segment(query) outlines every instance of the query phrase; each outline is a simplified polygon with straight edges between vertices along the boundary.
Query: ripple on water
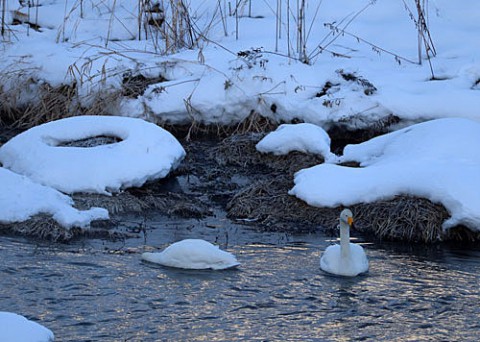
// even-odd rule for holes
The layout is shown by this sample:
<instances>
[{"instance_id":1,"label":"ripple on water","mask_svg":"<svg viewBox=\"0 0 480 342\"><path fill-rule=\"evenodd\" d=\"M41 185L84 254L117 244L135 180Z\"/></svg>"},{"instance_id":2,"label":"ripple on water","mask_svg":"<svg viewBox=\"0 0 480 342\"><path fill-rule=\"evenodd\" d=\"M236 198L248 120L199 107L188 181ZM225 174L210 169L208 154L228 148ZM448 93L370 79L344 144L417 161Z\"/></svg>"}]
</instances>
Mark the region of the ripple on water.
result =
<instances>
[{"instance_id":1,"label":"ripple on water","mask_svg":"<svg viewBox=\"0 0 480 342\"><path fill-rule=\"evenodd\" d=\"M3 263L0 269L0 309L20 313L38 321L54 331L58 340L145 341L168 340L207 340L211 341L258 340L332 341L337 340L475 340L480 332L480 325L475 318L480 316L479 301L480 251L475 249L460 252L447 246L432 248L404 248L399 244L377 243L365 245L372 266L368 275L352 278L334 277L319 271L319 258L323 249L331 243L322 235L294 236L255 233L239 226L232 228L224 224L218 229L207 228L198 222L187 222L190 236L215 241L237 256L242 265L238 269L217 272L181 270L143 263L140 259L144 238L115 242L98 240L84 241L79 245L38 246L22 239L0 238L0 259ZM161 248L189 234L180 229L182 222L158 223L151 221L153 228L148 233L145 243ZM118 250L137 247L138 253L130 254L108 253L108 249Z\"/></svg>"}]
</instances>

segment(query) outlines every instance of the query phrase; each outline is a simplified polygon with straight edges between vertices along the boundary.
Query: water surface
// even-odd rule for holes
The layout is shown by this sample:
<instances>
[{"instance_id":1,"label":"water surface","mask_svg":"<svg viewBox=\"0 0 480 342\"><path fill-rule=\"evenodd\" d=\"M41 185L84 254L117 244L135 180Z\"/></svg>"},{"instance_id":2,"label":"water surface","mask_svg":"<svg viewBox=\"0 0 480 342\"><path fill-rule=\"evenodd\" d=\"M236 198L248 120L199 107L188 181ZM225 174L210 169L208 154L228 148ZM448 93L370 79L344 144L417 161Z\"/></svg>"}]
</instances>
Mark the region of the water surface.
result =
<instances>
[{"instance_id":1,"label":"water surface","mask_svg":"<svg viewBox=\"0 0 480 342\"><path fill-rule=\"evenodd\" d=\"M40 323L54 331L57 341L343 341L351 340L394 341L476 341L480 332L480 247L462 248L442 245L431 247L361 241L370 260L370 273L354 278L332 277L319 270L319 258L322 251L332 242L330 237L320 234L293 236L282 233L258 233L220 218L210 218L206 220L174 220L158 216L145 219L131 218L123 227L135 232L137 237L125 240L84 240L66 245L33 242L22 238L0 237L0 311L16 312ZM166 268L140 262L140 254L150 246L161 248L183 238L204 238L235 254L242 264L238 269L223 271L194 271Z\"/></svg>"}]
</instances>

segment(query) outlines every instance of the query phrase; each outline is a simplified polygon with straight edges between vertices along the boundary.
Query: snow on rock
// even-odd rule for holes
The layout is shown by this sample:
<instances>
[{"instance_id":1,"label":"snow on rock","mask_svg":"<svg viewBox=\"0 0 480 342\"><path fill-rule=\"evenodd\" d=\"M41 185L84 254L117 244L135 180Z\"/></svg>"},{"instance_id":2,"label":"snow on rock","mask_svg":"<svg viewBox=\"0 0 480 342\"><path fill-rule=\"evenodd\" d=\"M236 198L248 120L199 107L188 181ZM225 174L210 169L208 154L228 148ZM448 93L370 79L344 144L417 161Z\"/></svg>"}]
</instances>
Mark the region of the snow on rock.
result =
<instances>
[{"instance_id":1,"label":"snow on rock","mask_svg":"<svg viewBox=\"0 0 480 342\"><path fill-rule=\"evenodd\" d=\"M452 216L443 224L444 230L460 224L475 230L480 230L480 153L478 149L480 145L480 123L466 119L454 118L446 118L421 123L370 140L364 143L346 146L340 162L355 161L360 162L360 168L347 167L329 164L319 165L297 172L294 181L295 185L289 192L313 206L323 206L332 207L340 205L346 206L364 202L372 202L402 194L408 194L429 199L434 202L443 204Z\"/></svg>"},{"instance_id":2,"label":"snow on rock","mask_svg":"<svg viewBox=\"0 0 480 342\"><path fill-rule=\"evenodd\" d=\"M93 220L102 219L108 219L109 215L107 210L102 208L94 208L84 211L78 210L72 207L73 201L70 197L52 188L35 183L26 177L12 172L4 168L0 168L0 188L2 190L0 194L0 223L8 223L25 221L34 215L42 213L50 214L61 225L66 228L75 226L83 228L88 227Z\"/></svg>"},{"instance_id":3,"label":"snow on rock","mask_svg":"<svg viewBox=\"0 0 480 342\"><path fill-rule=\"evenodd\" d=\"M259 152L266 153L272 153L276 155L284 155L290 153L288 152L296 151L321 155L327 162L336 160L336 156L330 152L330 145L331 141L327 132L322 128L316 125L307 123L301 123L299 124L285 124L281 125L274 131L265 136L261 141L257 143L256 148Z\"/></svg>"},{"instance_id":4,"label":"snow on rock","mask_svg":"<svg viewBox=\"0 0 480 342\"><path fill-rule=\"evenodd\" d=\"M54 336L53 332L38 323L31 321L20 315L8 312L0 312L0 341L11 342L49 342L54 341Z\"/></svg>"},{"instance_id":5,"label":"snow on rock","mask_svg":"<svg viewBox=\"0 0 480 342\"><path fill-rule=\"evenodd\" d=\"M109 194L124 188L143 185L147 181L163 178L178 165L185 155L185 151L178 141L168 132L154 124L134 118L107 116L78 116L50 122L30 129L13 138L0 148L0 161L4 167L29 177L36 182L49 186L66 193L83 192ZM99 136L116 137L121 142L90 147L76 147L60 146L65 143Z\"/></svg>"}]
</instances>

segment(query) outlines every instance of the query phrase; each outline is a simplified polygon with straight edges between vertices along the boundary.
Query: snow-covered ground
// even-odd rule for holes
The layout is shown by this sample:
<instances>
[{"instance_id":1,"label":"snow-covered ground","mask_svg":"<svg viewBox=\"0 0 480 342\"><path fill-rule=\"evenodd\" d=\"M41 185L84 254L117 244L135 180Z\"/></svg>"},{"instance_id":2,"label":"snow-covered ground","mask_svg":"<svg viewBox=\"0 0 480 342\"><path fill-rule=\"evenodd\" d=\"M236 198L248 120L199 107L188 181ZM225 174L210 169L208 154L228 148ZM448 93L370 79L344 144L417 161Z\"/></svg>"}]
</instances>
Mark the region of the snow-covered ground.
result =
<instances>
[{"instance_id":1,"label":"snow-covered ground","mask_svg":"<svg viewBox=\"0 0 480 342\"><path fill-rule=\"evenodd\" d=\"M478 193L480 182L480 123L472 120L455 118L433 120L415 125L378 137L357 145L347 145L338 162L354 161L360 163L360 168L348 167L326 163L299 171L295 176L295 186L289 192L314 206L325 207L347 206L359 203L367 203L407 194L429 199L433 202L443 204L451 216L443 225L445 229L458 225L463 225L473 230L480 230L480 197Z\"/></svg>"},{"instance_id":2,"label":"snow-covered ground","mask_svg":"<svg viewBox=\"0 0 480 342\"><path fill-rule=\"evenodd\" d=\"M478 45L480 8L473 0L451 1L443 0L427 1L426 17L432 41L427 39L431 66L424 49L420 66L417 55L418 35L415 23L406 7L416 16L414 1L390 0L367 1L349 0L306 1L304 49L298 49L297 23L300 15L294 1L282 1L281 15L276 1L240 1L236 16L231 1L185 1L193 29L192 36L199 41L192 50L172 45L173 36L169 36L167 45L161 32L139 23L139 2L123 0L86 0L80 1L38 0L41 6L28 9L13 0L7 2L6 27L0 48L0 80L4 94L14 91L16 105L35 100L45 86L77 85L77 101L87 106L97 92L120 92L125 75L166 79L152 84L134 97L124 97L109 105L111 114L170 124L201 123L223 124L238 123L254 112L280 122L303 121L327 129L338 122L351 128L362 128L391 115L399 116L403 126L432 119L461 118L471 121L438 121L346 148L343 159L358 160L364 168L352 169L330 164L299 172L292 193L314 205L350 204L360 201L371 201L401 193L410 193L443 203L453 216L444 227L461 223L480 230L479 190L478 129L480 101L480 66ZM30 131L29 136L16 138L2 148L0 155L3 166L63 192L88 191L105 193L141 183L169 171L183 157L176 143L174 160L165 155L166 167L145 167L119 146L128 141L146 153L137 155L142 160L170 150L162 147L156 152L139 141L156 144L151 135L128 140L129 133L109 124L89 132L63 120L47 140L38 136L42 129ZM0 221L22 220L37 212L46 212L58 217L65 207L70 213L62 224L87 226L91 219L106 217L105 211L96 207L86 212L72 211L69 197L1 169L0 182L12 189L13 196L4 192L0 195L1 211ZM121 143L85 149L57 147L56 143L109 132L125 140ZM321 150L330 162L337 159L328 152L329 138L324 135L314 138L318 145L307 144L311 133L304 132L301 140L283 135L290 131L285 129L275 140L288 142L273 152L280 153L294 142ZM31 204L32 197L20 184L52 199L51 203ZM78 165L93 166L93 160L103 160L94 176ZM26 24L12 25L13 17L40 25L38 32ZM79 171L85 175L80 184L65 176ZM350 184L350 193L339 192L334 184ZM158 14L143 12L140 22ZM170 1L163 1L167 15L171 14ZM131 172L136 165L141 167L127 176L116 171ZM302 189L311 182L315 183L308 192ZM322 181L332 186L318 188Z\"/></svg>"},{"instance_id":3,"label":"snow-covered ground","mask_svg":"<svg viewBox=\"0 0 480 342\"><path fill-rule=\"evenodd\" d=\"M109 215L107 210L100 208L92 208L86 211L79 211L73 207L73 200L68 196L50 187L36 183L27 177L18 174L4 168L0 168L0 183L2 190L0 197L0 223L22 222L37 214L43 213L51 215L58 223L68 229L73 226L86 228L90 225L91 221L98 219L107 219Z\"/></svg>"},{"instance_id":4,"label":"snow-covered ground","mask_svg":"<svg viewBox=\"0 0 480 342\"><path fill-rule=\"evenodd\" d=\"M478 119L480 70L478 42L480 9L474 0L451 1L445 0L427 0L426 17L436 55L432 60L433 75L424 51L422 65L418 65L416 25L405 6L416 16L414 0L341 0L305 1L305 55L309 61L308 65L299 61L302 55L297 48L297 2L281 1L281 11L277 11L277 1L239 1L238 18L233 14L234 1L184 1L189 9L194 38L199 39L198 48L182 49L166 44L160 33L147 24L139 31L137 1L115 0L39 0L40 7L20 8L17 1L9 0L7 4L7 24L21 13L42 28L39 33L26 25L8 25L1 48L0 67L4 89L24 90L15 101L22 103L35 98L35 91L47 83L53 86L77 82L79 99L87 104L92 98L86 95L99 90L112 91L120 88L125 74L164 77L167 81L149 85L145 92L133 98L125 98L111 108L112 114L139 117L173 123L203 122L208 123L233 123L245 119L252 111L279 121L298 119L325 127L338 121L353 127L361 127L390 114L413 121L452 116ZM377 91L365 91L364 86L344 74L362 77L372 83ZM167 15L171 12L170 1L159 1L164 4ZM279 35L276 31L276 12L281 19ZM28 87L17 87L22 81L28 83ZM164 55L166 48L177 53ZM145 26L149 38L145 39Z\"/></svg>"},{"instance_id":5,"label":"snow-covered ground","mask_svg":"<svg viewBox=\"0 0 480 342\"><path fill-rule=\"evenodd\" d=\"M73 208L73 200L64 193L87 192L107 195L128 187L143 185L146 181L164 178L172 169L176 168L185 155L184 149L170 133L154 124L136 118L105 116L78 116L51 122L33 128L18 135L0 147L0 162L3 166L0 170L0 185L3 190L0 196L0 223L23 221L38 213L48 213L61 225L68 228L73 226L87 228L93 220L109 218L109 214L105 209L97 208L81 211ZM73 142L100 136L118 138L119 142L90 147L61 146L64 143Z\"/></svg>"}]
</instances>

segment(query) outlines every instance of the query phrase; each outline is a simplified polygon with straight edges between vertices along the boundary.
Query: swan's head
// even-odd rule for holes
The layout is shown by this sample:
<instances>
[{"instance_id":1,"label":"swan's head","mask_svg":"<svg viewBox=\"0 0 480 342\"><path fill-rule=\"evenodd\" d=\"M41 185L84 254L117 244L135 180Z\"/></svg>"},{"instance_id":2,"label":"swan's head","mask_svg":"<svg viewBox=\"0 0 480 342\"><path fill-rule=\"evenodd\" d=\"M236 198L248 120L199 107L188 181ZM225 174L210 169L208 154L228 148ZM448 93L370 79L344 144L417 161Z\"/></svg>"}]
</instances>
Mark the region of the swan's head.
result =
<instances>
[{"instance_id":1,"label":"swan's head","mask_svg":"<svg viewBox=\"0 0 480 342\"><path fill-rule=\"evenodd\" d=\"M341 212L340 217L340 222L346 224L350 227L353 223L353 215L350 209L345 209Z\"/></svg>"}]
</instances>

